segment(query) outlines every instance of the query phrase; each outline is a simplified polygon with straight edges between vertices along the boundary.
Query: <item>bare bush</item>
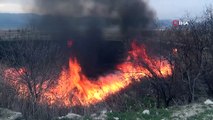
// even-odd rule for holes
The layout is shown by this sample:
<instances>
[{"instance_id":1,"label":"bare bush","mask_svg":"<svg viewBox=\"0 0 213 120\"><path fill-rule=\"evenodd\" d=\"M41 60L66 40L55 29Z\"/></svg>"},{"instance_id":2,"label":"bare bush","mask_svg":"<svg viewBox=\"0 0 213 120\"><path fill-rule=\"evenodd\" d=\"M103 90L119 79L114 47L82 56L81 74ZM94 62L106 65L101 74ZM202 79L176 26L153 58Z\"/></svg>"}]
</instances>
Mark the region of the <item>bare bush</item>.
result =
<instances>
[{"instance_id":1,"label":"bare bush","mask_svg":"<svg viewBox=\"0 0 213 120\"><path fill-rule=\"evenodd\" d=\"M176 53L171 53L172 57L172 61L174 61L174 77L175 81L178 81L179 85L180 85L178 90L176 94L177 94L178 97L176 102L179 101L185 101L189 103L193 102L201 97L205 97L207 91L206 87L207 85L210 91L212 87L209 77L212 75L212 69L213 67L211 62L212 60L212 37L213 39L212 32L213 23L212 11L208 8L202 20L198 19L187 18L189 21L189 25L185 26L174 27L165 31L162 35L164 40L164 45L165 43L169 46L171 46Z\"/></svg>"},{"instance_id":2,"label":"bare bush","mask_svg":"<svg viewBox=\"0 0 213 120\"><path fill-rule=\"evenodd\" d=\"M38 104L42 99L42 93L46 91L55 84L59 74L64 63L65 57L65 53L62 53L61 46L53 42L47 41L40 41L41 43L34 41L20 41L14 42L9 43L5 46L0 46L3 47L1 52L3 57L2 56L1 64L5 65L5 67L2 71L2 77L4 80L5 85L9 86L17 93L13 96L17 96L16 100L24 97L24 101L22 101L22 104L17 103L19 108L24 113L26 117L32 116L34 117L43 110L49 109L48 106L43 106L43 107ZM6 75L7 72L11 73L10 75ZM11 96L12 94L8 93L7 95ZM45 114L48 115L48 113ZM17 101L12 101L15 102Z\"/></svg>"}]
</instances>

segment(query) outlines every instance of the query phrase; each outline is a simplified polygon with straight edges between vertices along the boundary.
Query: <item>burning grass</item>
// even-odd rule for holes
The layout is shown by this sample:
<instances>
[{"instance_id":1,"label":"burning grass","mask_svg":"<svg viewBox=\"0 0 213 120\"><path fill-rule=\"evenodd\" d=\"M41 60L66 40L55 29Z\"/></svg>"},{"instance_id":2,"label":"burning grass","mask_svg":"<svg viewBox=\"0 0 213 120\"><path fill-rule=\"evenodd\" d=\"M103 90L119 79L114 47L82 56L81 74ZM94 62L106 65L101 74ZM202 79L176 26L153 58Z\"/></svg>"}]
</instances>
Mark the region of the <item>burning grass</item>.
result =
<instances>
[{"instance_id":1,"label":"burning grass","mask_svg":"<svg viewBox=\"0 0 213 120\"><path fill-rule=\"evenodd\" d=\"M117 66L117 70L113 71L115 72L104 76L101 76L95 80L92 80L83 74L82 71L81 66L76 58L70 58L69 63L69 69L64 68L61 72L58 79L56 84L52 86L48 89L46 91L42 92L38 103L48 103L49 105L53 105L57 104L60 106L64 106L68 107L75 106L88 106L96 104L103 101L108 97L113 94L117 93L130 85L134 82L141 81L143 78L152 77L166 78L172 75L172 65L166 60L151 57L147 55L146 48L144 45L140 45L135 42L132 42L132 49L129 51L127 59L122 63ZM8 82L11 86L16 88L20 98L26 99L30 94L30 90L25 83L20 83L19 81L26 72L27 70L24 68L14 69L16 68L10 68L4 71L5 80L11 80ZM35 90L40 88L38 87L47 88L48 85L44 83L42 86L36 86Z\"/></svg>"}]
</instances>

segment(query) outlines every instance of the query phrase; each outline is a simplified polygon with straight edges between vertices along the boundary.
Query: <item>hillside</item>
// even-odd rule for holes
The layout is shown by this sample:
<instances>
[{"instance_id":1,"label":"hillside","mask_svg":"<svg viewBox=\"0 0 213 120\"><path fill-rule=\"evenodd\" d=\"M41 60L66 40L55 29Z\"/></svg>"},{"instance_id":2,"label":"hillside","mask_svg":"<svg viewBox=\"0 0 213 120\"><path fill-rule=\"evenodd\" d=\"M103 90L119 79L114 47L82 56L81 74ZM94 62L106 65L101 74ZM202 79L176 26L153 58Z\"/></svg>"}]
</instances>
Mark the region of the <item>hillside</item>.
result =
<instances>
[{"instance_id":1,"label":"hillside","mask_svg":"<svg viewBox=\"0 0 213 120\"><path fill-rule=\"evenodd\" d=\"M21 28L27 25L28 23L29 25L29 20L32 19L39 19L39 16L34 14L12 14L4 13L0 13L0 29L14 29Z\"/></svg>"},{"instance_id":2,"label":"hillside","mask_svg":"<svg viewBox=\"0 0 213 120\"><path fill-rule=\"evenodd\" d=\"M41 19L41 16L34 14L14 14L4 13L0 13L0 30L5 29L15 29L24 27L29 24L29 21L33 19L35 21L39 21L37 20ZM157 21L157 23L160 28L164 28L172 26L171 25L171 20L161 20ZM79 23L89 23L87 22L91 19L83 17L85 18L82 19L84 20L79 20L79 19L76 21L82 21Z\"/></svg>"},{"instance_id":3,"label":"hillside","mask_svg":"<svg viewBox=\"0 0 213 120\"><path fill-rule=\"evenodd\" d=\"M108 111L104 110L99 113L95 113L89 116L81 116L77 114L71 113L68 114L68 115L60 117L57 119L55 120L212 120L213 118L213 112L212 108L213 103L211 100L207 100L203 103L195 103L187 105L181 106L175 106L167 108L156 109L156 108L147 109L141 108L140 110L136 111L119 112L115 112L111 111L107 112Z\"/></svg>"}]
</instances>

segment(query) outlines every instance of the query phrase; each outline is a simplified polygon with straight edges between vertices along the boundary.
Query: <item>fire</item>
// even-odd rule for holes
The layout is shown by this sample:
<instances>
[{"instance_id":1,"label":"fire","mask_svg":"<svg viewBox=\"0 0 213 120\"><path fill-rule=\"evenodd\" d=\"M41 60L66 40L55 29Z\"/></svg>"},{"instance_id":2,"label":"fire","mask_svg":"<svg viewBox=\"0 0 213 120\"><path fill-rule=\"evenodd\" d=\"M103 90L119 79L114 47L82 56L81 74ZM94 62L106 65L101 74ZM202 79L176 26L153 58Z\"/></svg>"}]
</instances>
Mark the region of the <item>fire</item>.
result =
<instances>
[{"instance_id":1,"label":"fire","mask_svg":"<svg viewBox=\"0 0 213 120\"><path fill-rule=\"evenodd\" d=\"M173 55L177 55L178 51L178 50L179 49L176 48L172 49L172 51Z\"/></svg>"},{"instance_id":2,"label":"fire","mask_svg":"<svg viewBox=\"0 0 213 120\"><path fill-rule=\"evenodd\" d=\"M69 61L69 70L63 70L58 82L58 85L50 90L50 91L44 94L44 96L49 97L50 97L51 103L54 103L56 100L61 99L64 103L64 104L68 106L79 105L88 106L86 105L94 104L103 100L108 96L117 92L124 88L132 82L128 80L130 79L124 79L121 73L117 74L112 74L98 78L98 80L89 80L86 76L81 73L81 68L76 59Z\"/></svg>"},{"instance_id":3,"label":"fire","mask_svg":"<svg viewBox=\"0 0 213 120\"><path fill-rule=\"evenodd\" d=\"M79 105L84 106L88 106L100 102L104 100L111 95L116 93L124 89L131 84L136 81L140 81L146 77L154 77L156 76L162 78L166 78L172 74L171 66L167 60L158 59L149 57L146 52L145 46L136 44L136 42L132 42L132 50L130 50L127 58L122 64L117 65L117 69L114 73L108 74L104 76L101 76L95 80L90 79L82 73L81 67L76 58L70 58L69 63L69 68L62 70L57 83L55 86L53 86L42 94L42 98L40 102L42 103L46 102L51 105L59 103L69 107L70 106L75 106ZM13 81L17 82L21 79L21 75L26 71L22 68L17 72L12 72L13 69L9 69L5 71L5 78L12 76ZM24 98L21 93L28 93L27 85L18 83L20 84L13 83L13 86L21 88L18 92L20 96Z\"/></svg>"},{"instance_id":4,"label":"fire","mask_svg":"<svg viewBox=\"0 0 213 120\"><path fill-rule=\"evenodd\" d=\"M5 78L10 78L10 81L5 81L10 83L8 84L12 85L11 86L16 88L18 93L19 93L20 96L24 95L28 90L26 86L26 85L21 83L21 77L25 72L26 70L23 68L17 69L11 68L6 70L5 69L4 74Z\"/></svg>"},{"instance_id":5,"label":"fire","mask_svg":"<svg viewBox=\"0 0 213 120\"><path fill-rule=\"evenodd\" d=\"M73 40L68 40L67 43L67 47L70 48L71 48L73 44Z\"/></svg>"}]
</instances>

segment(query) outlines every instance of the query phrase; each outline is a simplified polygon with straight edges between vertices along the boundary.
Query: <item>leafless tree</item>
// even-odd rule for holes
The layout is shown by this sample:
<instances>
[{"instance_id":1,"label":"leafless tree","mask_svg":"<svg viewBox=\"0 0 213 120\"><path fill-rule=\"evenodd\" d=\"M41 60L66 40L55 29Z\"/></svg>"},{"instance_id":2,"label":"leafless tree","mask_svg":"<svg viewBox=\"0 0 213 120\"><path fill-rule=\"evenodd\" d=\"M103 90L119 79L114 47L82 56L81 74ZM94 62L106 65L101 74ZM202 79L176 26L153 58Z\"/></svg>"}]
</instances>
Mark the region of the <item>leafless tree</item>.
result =
<instances>
[{"instance_id":1,"label":"leafless tree","mask_svg":"<svg viewBox=\"0 0 213 120\"><path fill-rule=\"evenodd\" d=\"M212 12L210 8L209 7L205 13L204 17L198 19L198 18L193 19L191 18L187 18L189 21L189 25L185 26L174 27L165 31L164 33L165 33L164 39L166 39L165 43L172 47L176 50L176 54L173 54L174 67L175 77L176 81L182 82L182 86L179 88L183 89L178 92L182 92L181 98L179 95L179 100L183 97L190 103L195 101L195 99L200 97L204 93L206 93L206 86L208 86L210 90L212 88L209 78L212 73L212 62L211 64L212 58L212 30L213 26L212 21L213 21Z\"/></svg>"},{"instance_id":2,"label":"leafless tree","mask_svg":"<svg viewBox=\"0 0 213 120\"><path fill-rule=\"evenodd\" d=\"M18 96L24 96L25 100L30 102L32 105L30 109L27 111L32 113L32 117L37 111L37 104L42 98L42 93L46 91L57 82L57 78L60 72L60 70L63 65L65 61L65 53L62 53L61 46L56 43L49 41L33 41L27 40L29 41L18 41L8 42L6 46L1 46L2 50L1 52L3 57L2 56L1 64L5 65L6 66L3 71L2 74L4 80L10 85L14 88L15 88ZM11 74L12 75L5 76L5 71L7 71L8 69ZM25 90L22 90L22 92L20 92L20 88L23 89L23 86Z\"/></svg>"}]
</instances>

